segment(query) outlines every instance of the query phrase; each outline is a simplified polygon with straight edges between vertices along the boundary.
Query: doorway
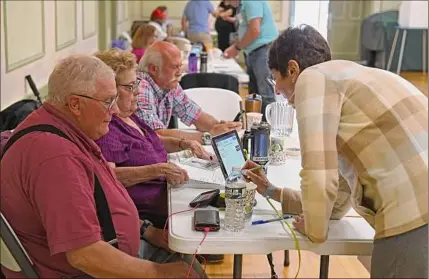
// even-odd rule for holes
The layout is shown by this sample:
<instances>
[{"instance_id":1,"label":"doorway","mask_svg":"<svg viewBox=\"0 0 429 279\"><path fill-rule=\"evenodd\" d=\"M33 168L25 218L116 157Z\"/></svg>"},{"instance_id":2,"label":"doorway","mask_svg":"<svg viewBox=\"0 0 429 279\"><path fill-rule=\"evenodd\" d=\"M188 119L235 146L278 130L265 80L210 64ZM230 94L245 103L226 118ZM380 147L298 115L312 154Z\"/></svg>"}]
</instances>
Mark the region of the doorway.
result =
<instances>
[{"instance_id":1,"label":"doorway","mask_svg":"<svg viewBox=\"0 0 429 279\"><path fill-rule=\"evenodd\" d=\"M305 24L309 25L313 27L321 33L324 38L327 39L328 30L329 0L312 0L310 1L294 0L292 6L291 22L293 26L297 26L301 24Z\"/></svg>"}]
</instances>

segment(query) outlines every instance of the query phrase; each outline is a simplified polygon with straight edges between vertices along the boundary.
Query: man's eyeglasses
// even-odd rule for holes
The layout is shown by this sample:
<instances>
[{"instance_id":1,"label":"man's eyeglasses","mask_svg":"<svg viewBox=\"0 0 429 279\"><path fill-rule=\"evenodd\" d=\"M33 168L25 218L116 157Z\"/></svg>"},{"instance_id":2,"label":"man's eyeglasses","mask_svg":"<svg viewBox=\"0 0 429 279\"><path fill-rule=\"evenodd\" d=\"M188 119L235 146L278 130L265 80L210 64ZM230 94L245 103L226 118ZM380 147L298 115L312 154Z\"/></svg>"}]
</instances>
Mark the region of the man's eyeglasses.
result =
<instances>
[{"instance_id":1,"label":"man's eyeglasses","mask_svg":"<svg viewBox=\"0 0 429 279\"><path fill-rule=\"evenodd\" d=\"M116 85L119 87L123 87L127 89L127 90L131 92L135 92L138 88L140 84L142 79L141 78L137 78L135 82L136 83L130 84L125 84L127 85L120 84Z\"/></svg>"},{"instance_id":2,"label":"man's eyeglasses","mask_svg":"<svg viewBox=\"0 0 429 279\"><path fill-rule=\"evenodd\" d=\"M113 98L107 101L98 99L90 96L79 94L73 94L73 95L89 99L94 100L100 102L107 108L107 112L111 113L110 112L115 104L116 104L119 97L119 94L118 94Z\"/></svg>"},{"instance_id":3,"label":"man's eyeglasses","mask_svg":"<svg viewBox=\"0 0 429 279\"><path fill-rule=\"evenodd\" d=\"M272 86L275 88L276 84L276 82L274 77L272 74L266 78L267 82Z\"/></svg>"}]
</instances>

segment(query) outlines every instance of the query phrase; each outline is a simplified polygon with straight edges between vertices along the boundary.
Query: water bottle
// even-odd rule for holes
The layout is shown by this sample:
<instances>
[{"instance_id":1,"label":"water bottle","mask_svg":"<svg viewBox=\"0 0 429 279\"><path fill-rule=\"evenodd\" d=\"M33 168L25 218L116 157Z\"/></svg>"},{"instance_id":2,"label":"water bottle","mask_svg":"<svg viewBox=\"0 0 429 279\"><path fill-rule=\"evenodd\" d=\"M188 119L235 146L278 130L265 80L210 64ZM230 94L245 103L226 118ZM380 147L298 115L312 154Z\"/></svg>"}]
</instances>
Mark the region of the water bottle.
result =
<instances>
[{"instance_id":1,"label":"water bottle","mask_svg":"<svg viewBox=\"0 0 429 279\"><path fill-rule=\"evenodd\" d=\"M269 160L270 140L270 128L271 128L269 124L265 122L258 123L254 123L251 129L252 139L252 144L250 156L251 160L263 167L264 171L266 171L265 167Z\"/></svg>"},{"instance_id":2,"label":"water bottle","mask_svg":"<svg viewBox=\"0 0 429 279\"><path fill-rule=\"evenodd\" d=\"M188 58L188 73L197 73L198 71L198 58L196 54L195 53L191 53Z\"/></svg>"},{"instance_id":3,"label":"water bottle","mask_svg":"<svg viewBox=\"0 0 429 279\"><path fill-rule=\"evenodd\" d=\"M225 201L226 205L224 222L225 224L225 230L233 232L240 232L244 230L245 224L245 207L246 189L247 185L241 174L241 168L232 167L234 168L230 176L226 181L225 190Z\"/></svg>"},{"instance_id":4,"label":"water bottle","mask_svg":"<svg viewBox=\"0 0 429 279\"><path fill-rule=\"evenodd\" d=\"M207 64L208 56L207 52L204 52L204 51L200 53L200 72L202 73L206 73L207 71Z\"/></svg>"}]
</instances>

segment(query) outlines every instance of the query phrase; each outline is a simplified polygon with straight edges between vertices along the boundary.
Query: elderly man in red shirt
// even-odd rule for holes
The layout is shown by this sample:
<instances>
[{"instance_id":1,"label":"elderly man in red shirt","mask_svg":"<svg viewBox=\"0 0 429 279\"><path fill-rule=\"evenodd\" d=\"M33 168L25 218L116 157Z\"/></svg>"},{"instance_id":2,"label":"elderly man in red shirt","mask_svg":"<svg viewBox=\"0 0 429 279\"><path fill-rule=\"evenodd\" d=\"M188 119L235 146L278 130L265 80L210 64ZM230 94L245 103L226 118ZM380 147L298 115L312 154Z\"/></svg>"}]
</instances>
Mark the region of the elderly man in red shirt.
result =
<instances>
[{"instance_id":1,"label":"elderly man in red shirt","mask_svg":"<svg viewBox=\"0 0 429 279\"><path fill-rule=\"evenodd\" d=\"M124 187L118 181L94 141L106 134L113 114L117 113L117 91L114 72L98 58L85 55L73 55L62 60L55 68L49 79L48 86L49 90L47 103L27 117L17 128L17 132L28 127L41 124L51 125L63 132L67 138L51 133L37 131L25 135L14 143L3 156L1 168L1 212L7 219L34 263L36 270L41 278L84 276L99 277L134 278L177 278L186 276L189 266L177 257L172 257L167 253L169 259L175 258L177 262L161 264L160 247L168 249L168 244L163 240L162 231L150 226L139 220L136 208ZM97 188L100 184L105 195L117 240L117 248L105 241L97 213L99 205L94 194ZM151 258L154 262L137 258L138 254L142 254L141 248L147 256L147 249L154 249ZM3 269L8 277L15 277L20 275L9 270ZM191 270L191 277L197 277L196 271ZM140 240L141 236L148 241Z\"/></svg>"}]
</instances>

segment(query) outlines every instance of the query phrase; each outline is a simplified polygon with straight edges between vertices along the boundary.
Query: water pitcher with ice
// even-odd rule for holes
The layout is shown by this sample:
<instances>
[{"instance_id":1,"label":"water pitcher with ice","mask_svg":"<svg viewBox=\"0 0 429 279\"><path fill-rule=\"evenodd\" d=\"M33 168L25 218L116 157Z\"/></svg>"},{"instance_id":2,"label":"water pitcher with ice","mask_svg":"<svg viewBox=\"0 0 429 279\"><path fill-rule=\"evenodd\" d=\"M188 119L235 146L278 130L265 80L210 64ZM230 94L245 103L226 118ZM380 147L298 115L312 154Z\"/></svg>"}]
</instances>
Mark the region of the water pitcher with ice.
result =
<instances>
[{"instance_id":1,"label":"water pitcher with ice","mask_svg":"<svg viewBox=\"0 0 429 279\"><path fill-rule=\"evenodd\" d=\"M265 112L267 122L271 125L271 130L274 135L285 136L289 136L291 133L293 128L294 114L294 110L293 106L284 101L279 101L272 103L267 106Z\"/></svg>"}]
</instances>

